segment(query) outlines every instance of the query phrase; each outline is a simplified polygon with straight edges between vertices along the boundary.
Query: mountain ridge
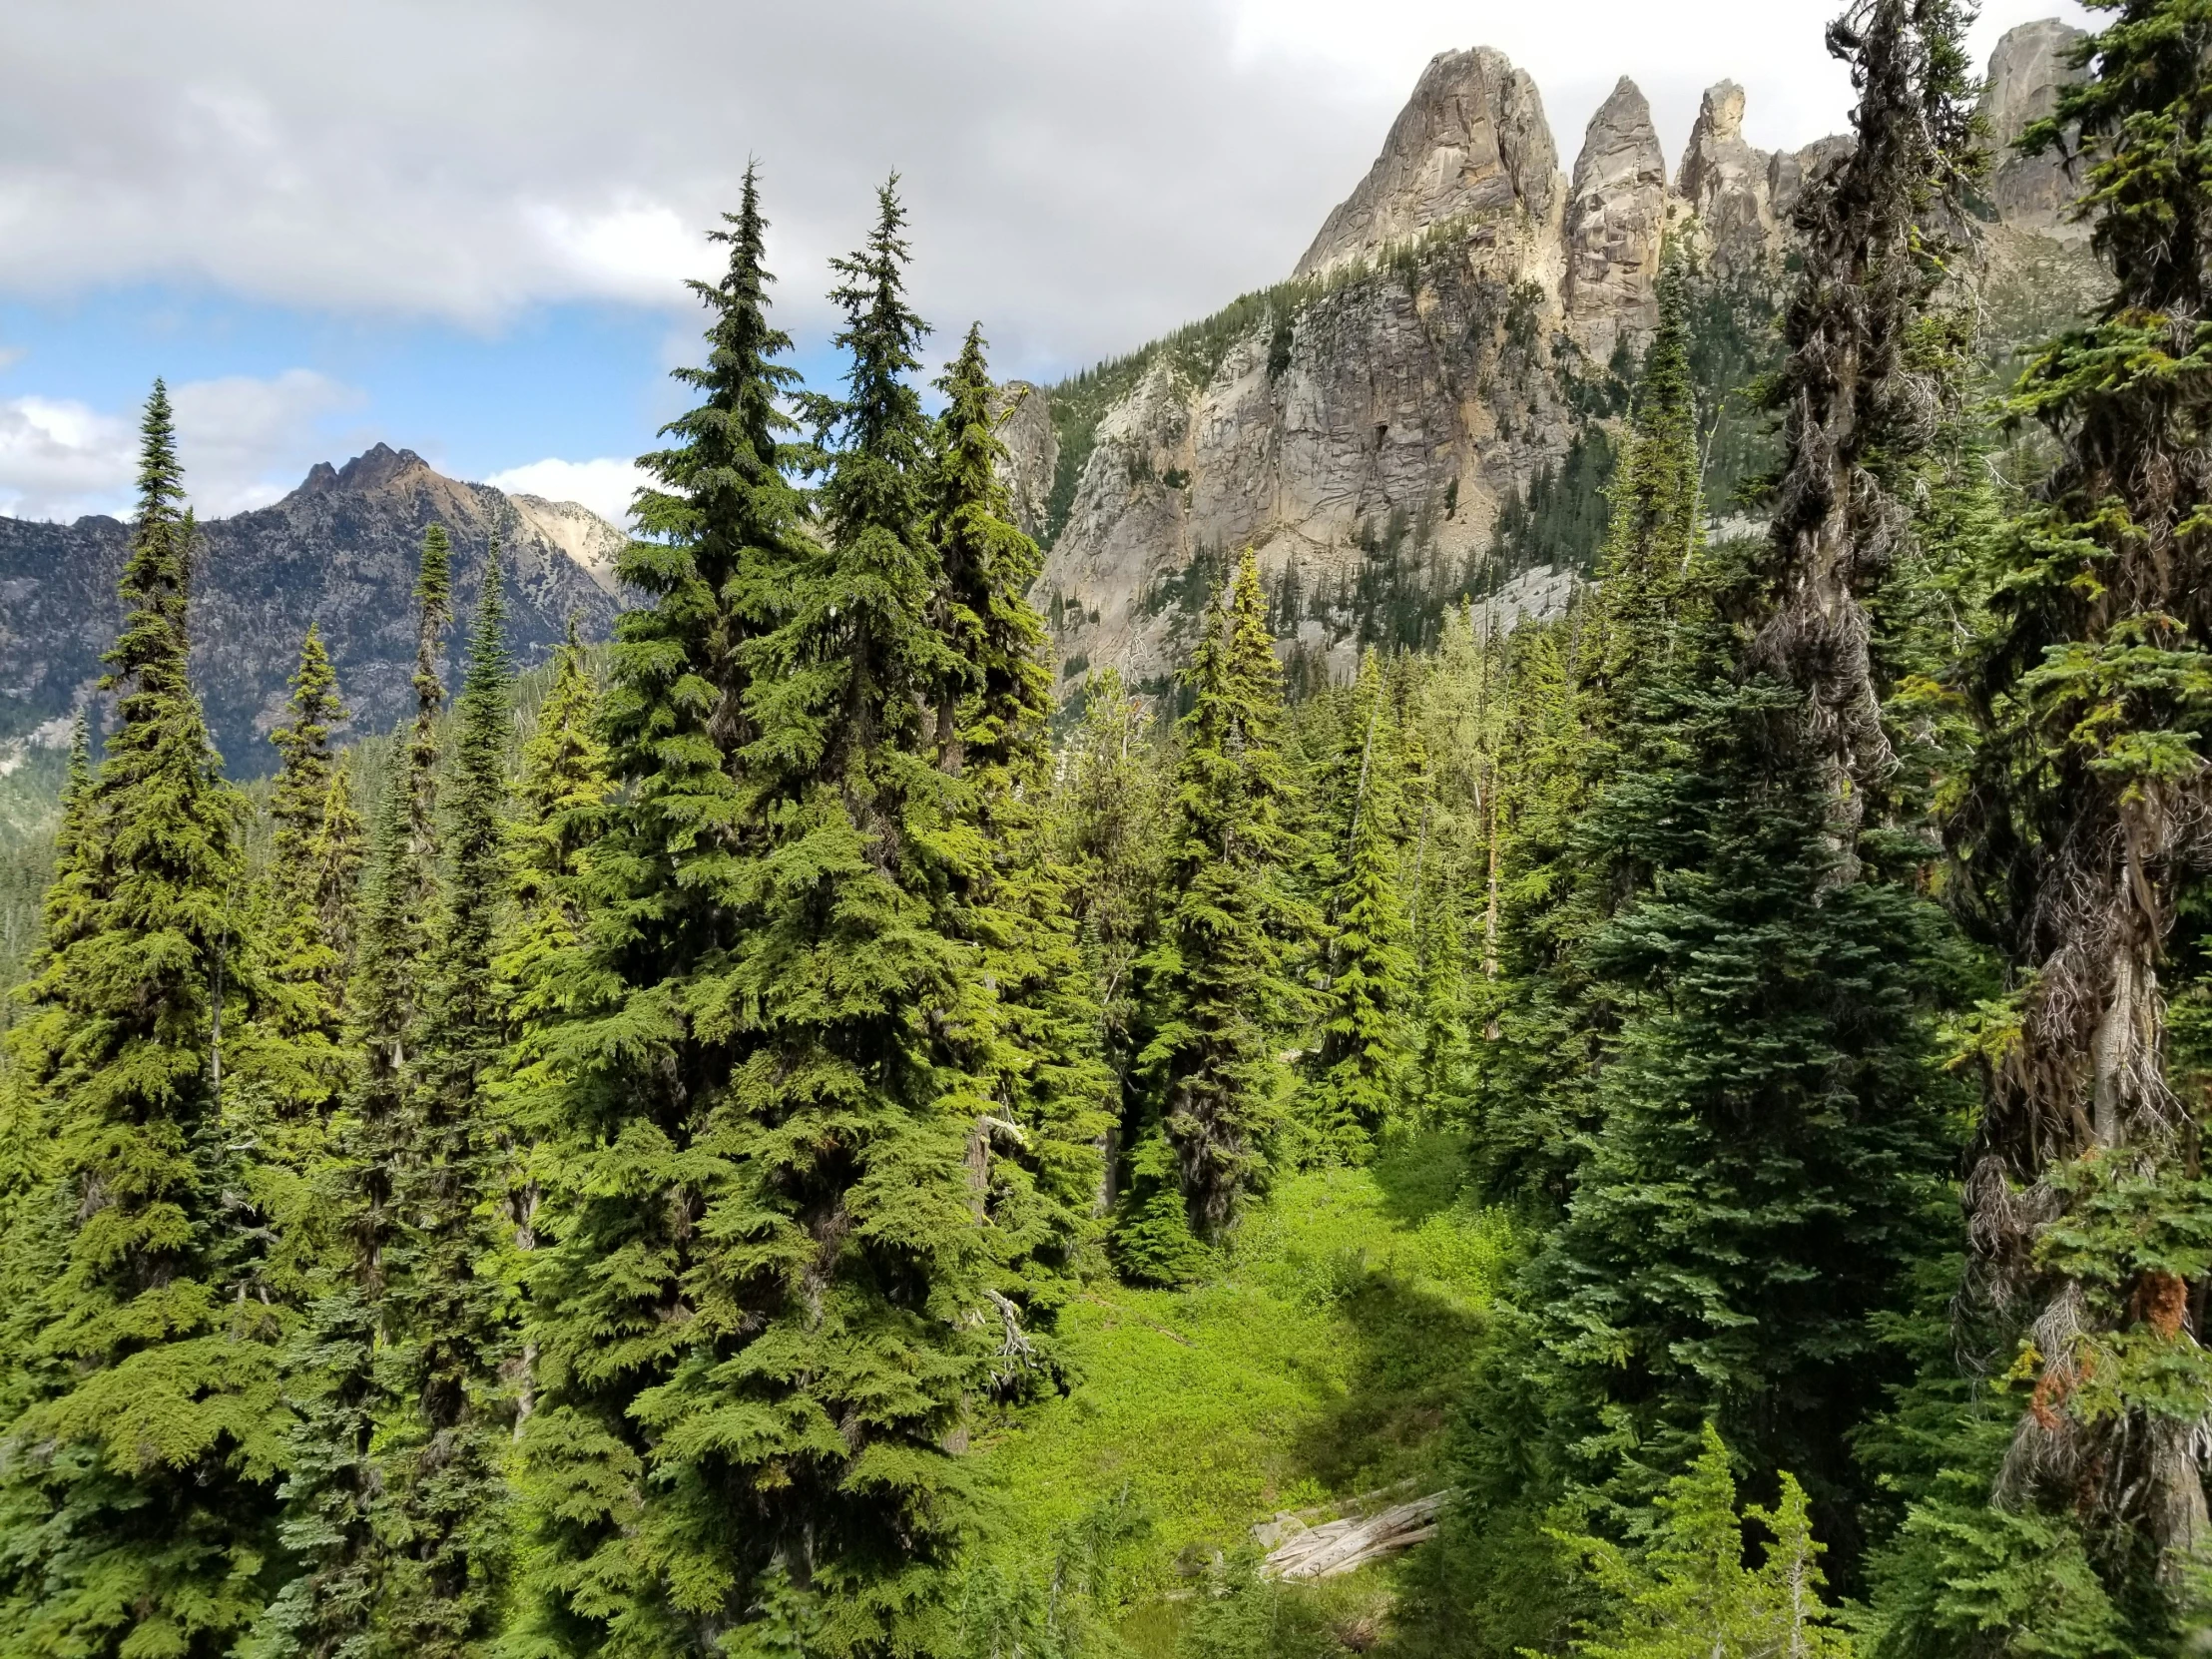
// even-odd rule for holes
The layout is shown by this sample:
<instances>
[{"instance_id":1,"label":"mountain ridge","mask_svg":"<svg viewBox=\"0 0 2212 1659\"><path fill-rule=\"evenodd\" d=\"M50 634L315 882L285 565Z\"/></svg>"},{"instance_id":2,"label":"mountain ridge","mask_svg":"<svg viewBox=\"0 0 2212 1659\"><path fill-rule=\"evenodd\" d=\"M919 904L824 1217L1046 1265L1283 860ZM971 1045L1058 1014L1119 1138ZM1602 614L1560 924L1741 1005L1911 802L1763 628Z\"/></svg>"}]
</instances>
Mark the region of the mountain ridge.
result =
<instances>
[{"instance_id":1,"label":"mountain ridge","mask_svg":"<svg viewBox=\"0 0 2212 1659\"><path fill-rule=\"evenodd\" d=\"M611 568L624 534L580 505L509 496L492 486L447 478L414 451L379 442L340 466L318 461L292 491L272 505L202 523L192 616L194 670L217 742L234 776L257 778L275 765L267 734L280 721L301 638L310 621L321 626L356 733L386 729L410 709L414 630L411 594L422 535L432 522L443 524L455 543L456 602L462 616L474 605L491 540L498 537L515 660L524 668L544 659L565 635L572 613L587 637L605 637L618 605ZM78 712L101 718L100 662L123 618L116 586L128 547L129 525L112 517L91 514L66 525L0 517L0 742L59 748Z\"/></svg>"},{"instance_id":2,"label":"mountain ridge","mask_svg":"<svg viewBox=\"0 0 2212 1659\"><path fill-rule=\"evenodd\" d=\"M1789 152L1763 152L1744 138L1745 94L1733 81L1714 85L1671 173L1641 92L1625 75L1590 122L1570 178L1561 178L1538 88L1500 53L1480 47L1432 58L1370 171L1331 215L1288 280L1043 392L1053 428L1045 444L1033 418L1007 437L1016 475L1054 477L1047 511L1030 526L1048 546L1035 598L1051 623L1068 695L1106 665L1153 693L1164 691L1189 650L1208 572L1245 545L1256 549L1298 672L1345 676L1365 644L1429 637L1451 595L1508 584L1537 555L1500 543L1544 496L1574 479L1575 563L1594 556L1597 498L1637 357L1656 326L1660 247L1680 235L1699 259L1708 354L1725 362L1705 391L1731 411L1716 441L1715 499L1761 469L1763 429L1738 397L1782 302L1794 212L1805 189L1851 149L1840 135ZM2096 268L2063 216L2073 188L2053 160L2002 155L1980 227L1984 271L2013 334L2032 336L2050 310L2095 292ZM2009 137L2050 107L2075 30L2054 20L2014 28L1993 51L1982 107L1993 131ZM1537 579L1517 590L1541 605L1572 583Z\"/></svg>"}]
</instances>

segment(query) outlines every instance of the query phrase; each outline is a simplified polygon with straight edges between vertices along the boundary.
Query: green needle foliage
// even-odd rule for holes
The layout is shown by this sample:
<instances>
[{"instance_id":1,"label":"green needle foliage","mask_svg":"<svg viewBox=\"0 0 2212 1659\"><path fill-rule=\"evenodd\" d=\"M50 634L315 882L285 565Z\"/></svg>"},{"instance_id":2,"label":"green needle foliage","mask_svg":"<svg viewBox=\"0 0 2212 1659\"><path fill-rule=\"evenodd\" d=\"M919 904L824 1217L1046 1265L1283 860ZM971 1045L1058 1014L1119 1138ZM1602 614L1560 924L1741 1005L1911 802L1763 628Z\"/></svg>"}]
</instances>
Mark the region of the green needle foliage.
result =
<instances>
[{"instance_id":1,"label":"green needle foliage","mask_svg":"<svg viewBox=\"0 0 2212 1659\"><path fill-rule=\"evenodd\" d=\"M1178 1191L1192 1235L1218 1238L1264 1178L1276 1075L1271 1041L1295 994L1284 972L1285 940L1308 929L1305 913L1288 892L1286 874L1295 850L1286 825L1294 784L1277 741L1282 716L1281 679L1256 560L1248 551L1229 589L1209 608L1205 634L1186 681L1193 708L1185 718L1166 863L1169 908L1144 967L1152 1008L1152 1033L1143 1057L1159 1129L1175 1154ZM1158 1194L1133 1187L1134 1214L1149 1213Z\"/></svg>"},{"instance_id":2,"label":"green needle foliage","mask_svg":"<svg viewBox=\"0 0 2212 1659\"><path fill-rule=\"evenodd\" d=\"M977 878L976 841L938 755L930 702L961 664L937 628L939 569L920 483L932 436L911 381L922 325L904 302L904 211L887 185L866 247L834 265L848 370L845 396L811 400L828 472L821 494L825 545L799 545L769 630L748 644L750 741L739 756L749 827L732 873L745 897L727 966L702 996L700 1018L739 1036L743 1057L709 1106L700 1144L715 1177L701 1216L703 1305L693 1348L647 1420L749 1510L742 1552L714 1544L713 1587L751 1625L755 1577L774 1561L821 1607L825 1648L852 1652L923 1641L943 1593L941 1571L969 1526L968 1480L947 1448L982 1373L983 1256L965 1155L987 1101L955 1060L990 1013L959 930L957 894Z\"/></svg>"},{"instance_id":3,"label":"green needle foliage","mask_svg":"<svg viewBox=\"0 0 2212 1659\"><path fill-rule=\"evenodd\" d=\"M406 1146L392 1194L398 1222L389 1252L389 1360L411 1410L381 1433L392 1511L400 1529L388 1586L388 1639L403 1653L454 1658L489 1651L504 1593L507 1553L502 1444L511 1436L511 1406L503 1369L512 1349L511 1317L497 1265L506 1245L504 1149L486 1087L505 1046L507 1021L492 962L505 902L505 751L512 718L497 543L486 562L456 717L454 760L440 830L446 865L433 945L421 966L429 986L406 1113Z\"/></svg>"},{"instance_id":4,"label":"green needle foliage","mask_svg":"<svg viewBox=\"0 0 2212 1659\"><path fill-rule=\"evenodd\" d=\"M224 784L188 674L187 630L194 524L185 502L168 397L158 381L141 425L140 505L121 588L128 621L108 663L118 722L83 809L84 912L33 986L33 1009L62 1009L67 1030L43 1082L54 1132L50 1202L63 1216L56 1275L38 1292L32 1398L6 1434L3 1500L11 1523L4 1626L11 1651L212 1656L227 1652L258 1613L275 1544L276 1485L285 1459L285 1414L277 1395L282 1312L244 1295L238 1275L249 1254L225 1196L245 1183L256 1149L235 1142L225 1121L217 1040L218 978L242 881L239 797Z\"/></svg>"},{"instance_id":5,"label":"green needle foliage","mask_svg":"<svg viewBox=\"0 0 2212 1659\"><path fill-rule=\"evenodd\" d=\"M1329 924L1315 1111L1323 1157L1353 1163L1364 1161L1385 1128L1403 1086L1412 963L1401 941L1406 928L1405 901L1400 889L1401 799L1399 730L1379 659L1371 648L1364 659L1345 728L1342 770L1350 782L1351 811L1341 877L1327 897Z\"/></svg>"},{"instance_id":6,"label":"green needle foliage","mask_svg":"<svg viewBox=\"0 0 2212 1659\"><path fill-rule=\"evenodd\" d=\"M638 496L641 536L622 559L622 579L647 599L620 622L603 713L613 782L625 792L592 855L589 917L582 948L551 967L570 980L573 1015L536 1038L531 1063L550 1086L529 1119L548 1155L525 1337L537 1355L536 1401L524 1427L519 1478L529 1532L522 1639L532 1652L629 1655L704 1654L748 1606L746 1580L725 1563L729 1542L752 1534L756 1507L643 1416L689 1361L709 1280L700 1225L711 1189L726 1177L700 1141L745 1049L737 1028L712 1008L740 937L745 824L739 754L755 734L746 646L762 632L802 546L803 501L785 472L797 459L777 400L794 376L775 360L789 341L770 324L758 185L749 172L741 210L716 237L731 257L723 279L693 288L710 311L707 367L677 371L701 401L664 431L671 445L643 460L655 483Z\"/></svg>"},{"instance_id":7,"label":"green needle foliage","mask_svg":"<svg viewBox=\"0 0 2212 1659\"><path fill-rule=\"evenodd\" d=\"M1070 872L1054 860L1047 807L1051 773L1052 680L1044 621L1026 599L1043 558L1014 523L1001 475L1007 453L997 434L999 396L989 377L980 327L972 326L939 386L947 402L933 429L925 509L939 564L938 630L952 646L962 671L936 691L939 767L955 781L950 810L976 837L953 888L959 936L980 948L978 971L994 994L955 1058L980 1084L985 1106L970 1133L967 1168L995 1266L1002 1330L994 1387L1009 1394L1058 1370L1039 1338L1056 1316L1095 1237L1109 1078L1097 1052L1099 1011L1086 976L1071 906Z\"/></svg>"}]
</instances>

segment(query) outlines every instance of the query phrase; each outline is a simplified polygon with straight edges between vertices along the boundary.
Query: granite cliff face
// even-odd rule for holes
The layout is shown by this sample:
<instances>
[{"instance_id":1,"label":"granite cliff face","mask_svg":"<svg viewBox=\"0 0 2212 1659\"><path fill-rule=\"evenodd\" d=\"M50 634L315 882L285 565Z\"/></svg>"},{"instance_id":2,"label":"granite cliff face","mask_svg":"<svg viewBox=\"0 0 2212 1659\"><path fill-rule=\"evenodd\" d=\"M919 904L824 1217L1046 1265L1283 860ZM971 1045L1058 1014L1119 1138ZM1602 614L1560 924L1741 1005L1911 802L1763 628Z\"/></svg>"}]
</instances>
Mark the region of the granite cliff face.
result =
<instances>
[{"instance_id":1,"label":"granite cliff face","mask_svg":"<svg viewBox=\"0 0 2212 1659\"><path fill-rule=\"evenodd\" d=\"M1708 92L1672 185L1643 94L1625 77L1589 124L1570 180L1561 180L1538 89L1500 54L1485 48L1432 59L1371 170L1329 219L1288 283L1045 394L1030 388L1008 424L1012 484L1027 522L1048 468L1047 563L1034 596L1053 624L1066 691L1109 664L1137 685L1162 690L1186 658L1203 597L1241 548L1256 548L1283 632L1311 665L1342 676L1365 640L1425 638L1453 595L1488 595L1500 618L1556 608L1595 548L1596 494L1625 403L1625 378L1656 325L1656 279L1664 237L1678 231L1697 252L1720 312L1743 318L1746 337L1774 314L1797 206L1807 188L1852 147L1847 137L1771 155L1744 138L1745 92L1726 81ZM2045 174L2000 173L1989 228L2004 260L2047 286L2046 255L2090 286L2095 271L2051 236L2067 192ZM1998 49L1989 84L1992 122L2013 131L2051 106L2070 30L2048 23L2014 31ZM1565 500L1574 534L1530 534L1529 525ZM1054 441L1044 443L1036 412L1048 396Z\"/></svg>"},{"instance_id":2,"label":"granite cliff face","mask_svg":"<svg viewBox=\"0 0 2212 1659\"><path fill-rule=\"evenodd\" d=\"M554 503L445 478L414 453L378 445L340 468L318 463L294 492L268 508L202 524L191 620L195 672L213 730L234 777L259 777L275 765L267 735L280 720L301 637L310 621L321 624L356 733L388 728L412 705L408 683L414 655L411 593L422 535L432 522L443 524L455 543L456 655L493 536L500 540L514 654L522 666L545 659L575 613L588 636L604 636L616 611L610 563L623 534L574 503ZM114 640L122 614L116 588L128 545L129 527L113 518L87 517L67 526L0 518L0 738L58 747L78 709L99 710L100 656Z\"/></svg>"},{"instance_id":3,"label":"granite cliff face","mask_svg":"<svg viewBox=\"0 0 2212 1659\"><path fill-rule=\"evenodd\" d=\"M2051 156L2022 156L2012 147L2029 125L2055 114L2057 90L2071 74L2071 52L2086 34L2055 19L2021 25L2003 36L1992 56L1979 109L1987 124L1993 167L1984 191L2001 222L2062 240L2086 240L2088 228L2071 222L2065 213L2078 193L2062 162Z\"/></svg>"}]
</instances>

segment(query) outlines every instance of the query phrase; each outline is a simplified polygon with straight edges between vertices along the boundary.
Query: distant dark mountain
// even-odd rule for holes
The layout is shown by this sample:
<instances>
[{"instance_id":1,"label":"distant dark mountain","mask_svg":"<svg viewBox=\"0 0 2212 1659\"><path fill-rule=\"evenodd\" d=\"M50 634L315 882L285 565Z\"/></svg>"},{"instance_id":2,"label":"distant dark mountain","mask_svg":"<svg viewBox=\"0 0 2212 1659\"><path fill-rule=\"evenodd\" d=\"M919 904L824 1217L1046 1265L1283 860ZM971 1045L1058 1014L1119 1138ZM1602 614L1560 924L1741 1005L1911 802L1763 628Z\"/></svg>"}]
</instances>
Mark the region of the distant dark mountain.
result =
<instances>
[{"instance_id":1,"label":"distant dark mountain","mask_svg":"<svg viewBox=\"0 0 2212 1659\"><path fill-rule=\"evenodd\" d=\"M623 534L581 508L445 478L413 453L379 444L341 468L318 463L294 492L268 508L202 524L191 621L196 676L214 732L234 777L260 777L275 764L267 734L279 722L301 636L310 622L321 623L357 733L387 729L407 710L414 648L411 593L422 535L432 522L443 524L454 543L458 622L451 638L456 659L478 594L485 554L496 532L507 582L512 648L522 666L545 659L575 613L587 637L604 637L616 611L610 566ZM116 587L127 549L129 526L110 517L86 517L69 526L0 518L0 755L62 744L76 709L96 706L100 661L122 618Z\"/></svg>"}]
</instances>

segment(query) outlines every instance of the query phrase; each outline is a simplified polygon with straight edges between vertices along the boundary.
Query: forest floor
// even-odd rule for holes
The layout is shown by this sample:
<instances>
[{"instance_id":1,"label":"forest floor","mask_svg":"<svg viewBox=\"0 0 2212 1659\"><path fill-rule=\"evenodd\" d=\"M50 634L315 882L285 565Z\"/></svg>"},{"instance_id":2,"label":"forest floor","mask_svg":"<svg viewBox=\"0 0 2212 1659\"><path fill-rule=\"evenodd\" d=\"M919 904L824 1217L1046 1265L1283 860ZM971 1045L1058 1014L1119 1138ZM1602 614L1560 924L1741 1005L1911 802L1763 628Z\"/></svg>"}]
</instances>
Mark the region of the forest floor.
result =
<instances>
[{"instance_id":1,"label":"forest floor","mask_svg":"<svg viewBox=\"0 0 2212 1659\"><path fill-rule=\"evenodd\" d=\"M1169 1655L1196 1583L1219 1557L1249 1544L1251 1528L1279 1512L1323 1505L1404 1482L1423 1493L1444 1487L1443 1446L1490 1299L1514 1252L1510 1224L1461 1197L1462 1149L1446 1136L1421 1136L1395 1148L1368 1169L1307 1173L1285 1180L1240 1226L1212 1279L1182 1290L1146 1290L1095 1281L1062 1316L1062 1337L1073 1374L1072 1391L1010 1412L976 1443L994 1500L1008 1507L1004 1569L1030 1581L1084 1579L1129 1646L1146 1659ZM1337 1604L1386 1597L1387 1567L1318 1591Z\"/></svg>"}]
</instances>

